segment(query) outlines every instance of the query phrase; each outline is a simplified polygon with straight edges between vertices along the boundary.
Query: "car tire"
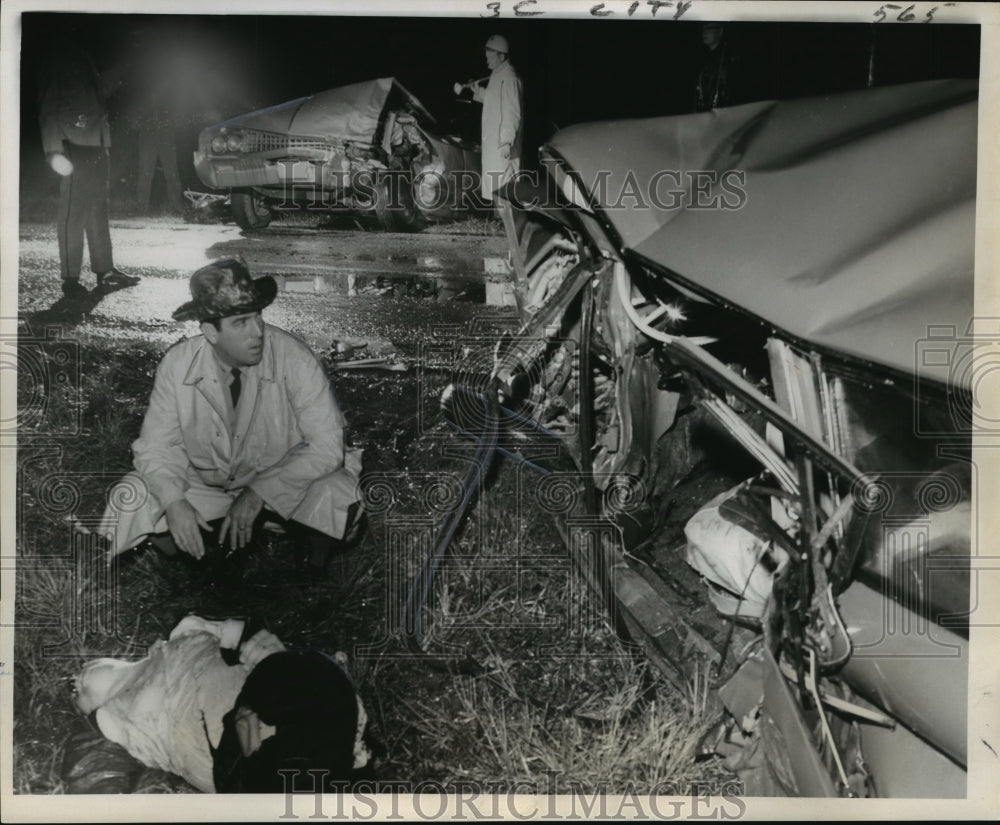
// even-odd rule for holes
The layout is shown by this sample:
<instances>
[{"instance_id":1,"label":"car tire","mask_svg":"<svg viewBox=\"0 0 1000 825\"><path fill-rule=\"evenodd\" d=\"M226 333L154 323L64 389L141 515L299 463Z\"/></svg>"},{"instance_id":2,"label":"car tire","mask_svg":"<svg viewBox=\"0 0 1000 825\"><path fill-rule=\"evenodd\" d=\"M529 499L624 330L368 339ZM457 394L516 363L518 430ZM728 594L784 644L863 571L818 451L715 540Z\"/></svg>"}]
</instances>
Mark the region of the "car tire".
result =
<instances>
[{"instance_id":1,"label":"car tire","mask_svg":"<svg viewBox=\"0 0 1000 825\"><path fill-rule=\"evenodd\" d=\"M376 217L380 225L385 231L396 232L416 232L423 228L423 219L414 202L408 179L405 185L400 185L396 204L392 202L392 194L389 180L380 180L374 188L374 202L373 206Z\"/></svg>"},{"instance_id":2,"label":"car tire","mask_svg":"<svg viewBox=\"0 0 1000 825\"><path fill-rule=\"evenodd\" d=\"M265 228L270 224L273 216L272 210L268 206L263 196L251 190L243 190L231 192L231 205L233 218L239 227L245 231L253 231Z\"/></svg>"}]
</instances>

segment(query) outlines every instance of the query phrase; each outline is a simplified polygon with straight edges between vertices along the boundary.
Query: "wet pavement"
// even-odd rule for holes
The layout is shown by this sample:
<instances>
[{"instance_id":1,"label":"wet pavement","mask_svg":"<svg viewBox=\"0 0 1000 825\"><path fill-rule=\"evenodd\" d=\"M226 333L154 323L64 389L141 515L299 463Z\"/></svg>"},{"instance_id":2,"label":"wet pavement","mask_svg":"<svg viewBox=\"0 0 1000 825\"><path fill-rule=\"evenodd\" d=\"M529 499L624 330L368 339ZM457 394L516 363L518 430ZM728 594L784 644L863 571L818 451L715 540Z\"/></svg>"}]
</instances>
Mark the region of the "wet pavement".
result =
<instances>
[{"instance_id":1,"label":"wet pavement","mask_svg":"<svg viewBox=\"0 0 1000 825\"><path fill-rule=\"evenodd\" d=\"M297 333L319 352L344 341L370 358L412 354L417 342L449 327L466 328L480 316L513 315L513 298L506 263L506 241L501 234L461 234L430 229L416 235L327 229L315 224L276 225L256 234L244 235L235 225L187 223L179 217L113 219L111 229L116 266L143 279L138 286L103 296L89 315L73 324L73 336L82 341L124 343L134 340L167 344L197 332L196 324L172 322L171 312L188 299L188 277L195 269L219 258L241 255L255 276L273 275L279 282L276 302L265 311L265 320ZM21 318L33 327L67 323L47 312L60 297L58 253L54 225L21 223L19 237L18 311ZM89 289L95 285L85 259L82 281Z\"/></svg>"}]
</instances>

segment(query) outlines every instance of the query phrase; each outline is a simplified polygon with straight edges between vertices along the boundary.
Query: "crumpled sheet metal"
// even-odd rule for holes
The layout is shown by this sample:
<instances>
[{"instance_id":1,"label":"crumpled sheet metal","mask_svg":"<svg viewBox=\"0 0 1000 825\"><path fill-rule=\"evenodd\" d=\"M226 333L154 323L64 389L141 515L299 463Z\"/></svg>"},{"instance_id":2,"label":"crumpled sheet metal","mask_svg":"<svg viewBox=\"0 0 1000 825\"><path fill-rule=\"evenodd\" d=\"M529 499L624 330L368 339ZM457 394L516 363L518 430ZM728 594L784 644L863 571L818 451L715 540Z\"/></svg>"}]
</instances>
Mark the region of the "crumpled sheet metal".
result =
<instances>
[{"instance_id":1,"label":"crumpled sheet metal","mask_svg":"<svg viewBox=\"0 0 1000 825\"><path fill-rule=\"evenodd\" d=\"M592 187L601 207L626 247L710 294L736 305L807 342L939 382L948 380L950 365L919 357L931 324L965 337L972 317L978 86L974 81L946 80L902 85L813 98L759 102L695 115L580 125L559 132L549 144L588 186L610 172L602 188ZM667 190L680 189L693 199L692 174L703 170L721 177L728 172L745 173L743 204L731 193L725 200L738 208L672 206ZM649 198L621 198L631 177L642 191L658 179L661 209ZM703 204L725 194L718 183L700 198ZM665 170L681 174L679 188L673 178L655 177Z\"/></svg>"},{"instance_id":2,"label":"crumpled sheet metal","mask_svg":"<svg viewBox=\"0 0 1000 825\"><path fill-rule=\"evenodd\" d=\"M721 700L738 722L753 717L759 704L758 736L750 740L742 752L729 754L730 763L746 784L746 793L750 796L784 796L835 797L839 795L812 741L812 737L793 695L770 652L763 648L747 660L719 691Z\"/></svg>"},{"instance_id":3,"label":"crumpled sheet metal","mask_svg":"<svg viewBox=\"0 0 1000 825\"><path fill-rule=\"evenodd\" d=\"M400 96L410 102L423 118L432 119L420 103L392 77L364 81L332 89L238 116L225 122L226 126L249 128L294 135L327 137L369 143L374 139L383 110L394 87L399 90Z\"/></svg>"}]
</instances>

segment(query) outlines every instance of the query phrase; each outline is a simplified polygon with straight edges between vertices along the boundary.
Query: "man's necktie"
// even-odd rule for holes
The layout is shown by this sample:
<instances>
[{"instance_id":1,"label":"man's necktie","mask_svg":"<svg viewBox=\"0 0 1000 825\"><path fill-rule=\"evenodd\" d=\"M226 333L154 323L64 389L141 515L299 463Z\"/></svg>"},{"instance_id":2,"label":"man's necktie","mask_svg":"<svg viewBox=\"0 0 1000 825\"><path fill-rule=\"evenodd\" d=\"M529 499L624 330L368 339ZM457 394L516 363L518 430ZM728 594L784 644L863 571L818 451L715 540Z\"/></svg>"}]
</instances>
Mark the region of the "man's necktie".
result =
<instances>
[{"instance_id":1,"label":"man's necktie","mask_svg":"<svg viewBox=\"0 0 1000 825\"><path fill-rule=\"evenodd\" d=\"M236 409L240 397L241 389L241 374L239 368L233 367L231 372L233 379L230 385L230 392L234 409Z\"/></svg>"}]
</instances>

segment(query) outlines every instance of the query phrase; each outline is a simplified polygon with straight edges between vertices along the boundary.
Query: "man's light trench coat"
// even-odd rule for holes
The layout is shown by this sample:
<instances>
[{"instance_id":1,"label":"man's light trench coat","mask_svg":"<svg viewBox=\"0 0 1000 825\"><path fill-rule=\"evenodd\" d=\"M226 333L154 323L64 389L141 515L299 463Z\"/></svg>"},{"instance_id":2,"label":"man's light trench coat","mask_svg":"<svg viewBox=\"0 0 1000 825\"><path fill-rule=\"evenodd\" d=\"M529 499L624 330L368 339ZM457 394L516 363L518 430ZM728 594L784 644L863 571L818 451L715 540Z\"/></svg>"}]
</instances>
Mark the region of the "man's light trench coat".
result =
<instances>
[{"instance_id":1,"label":"man's light trench coat","mask_svg":"<svg viewBox=\"0 0 1000 825\"><path fill-rule=\"evenodd\" d=\"M481 144L482 170L481 193L485 200L492 201L494 190L512 178L520 169L523 130L522 125L523 91L522 83L510 62L505 61L494 69L485 88L477 86L473 88L474 98L483 104L481 123ZM503 158L501 149L504 145L509 148L509 158Z\"/></svg>"},{"instance_id":2,"label":"man's light trench coat","mask_svg":"<svg viewBox=\"0 0 1000 825\"><path fill-rule=\"evenodd\" d=\"M292 335L266 324L261 363L243 370L241 402L235 424L231 424L232 407L210 343L201 334L171 347L158 367L149 406L139 437L132 445L136 473L128 474L111 492L100 532L114 534L113 554L134 547L150 533L166 531L165 507L185 496L207 520L223 517L244 487L251 487L272 511L338 538L345 534L348 507L357 500L362 451L344 449L345 422L320 363L308 347Z\"/></svg>"}]
</instances>

